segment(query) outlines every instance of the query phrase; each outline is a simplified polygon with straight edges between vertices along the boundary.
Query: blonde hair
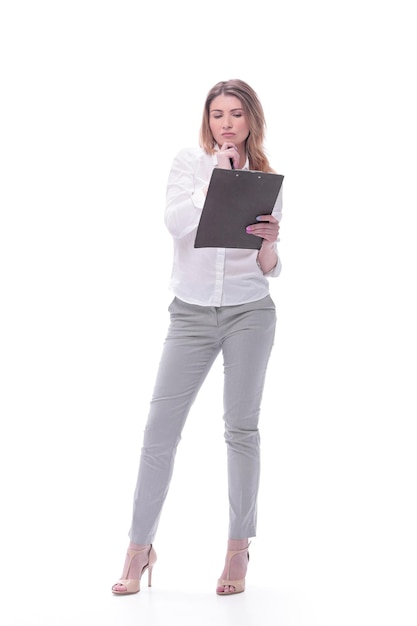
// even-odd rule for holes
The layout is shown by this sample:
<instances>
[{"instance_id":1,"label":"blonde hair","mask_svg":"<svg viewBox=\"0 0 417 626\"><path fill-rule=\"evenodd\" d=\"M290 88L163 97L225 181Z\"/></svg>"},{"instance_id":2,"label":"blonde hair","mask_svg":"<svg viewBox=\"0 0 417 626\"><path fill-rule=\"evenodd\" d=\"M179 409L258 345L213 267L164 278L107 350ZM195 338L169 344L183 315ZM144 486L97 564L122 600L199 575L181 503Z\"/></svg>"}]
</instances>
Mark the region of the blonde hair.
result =
<instances>
[{"instance_id":1,"label":"blonde hair","mask_svg":"<svg viewBox=\"0 0 417 626\"><path fill-rule=\"evenodd\" d=\"M209 122L210 106L213 100L220 95L231 95L237 97L241 102L250 130L249 135L246 141L246 149L249 160L249 169L268 172L273 172L266 155L263 144L265 136L266 124L263 109L259 99L256 93L248 84L241 80L237 79L232 80L224 81L217 83L208 93L204 107L203 116L200 132L200 146L209 154L214 153L216 144L210 128Z\"/></svg>"}]
</instances>

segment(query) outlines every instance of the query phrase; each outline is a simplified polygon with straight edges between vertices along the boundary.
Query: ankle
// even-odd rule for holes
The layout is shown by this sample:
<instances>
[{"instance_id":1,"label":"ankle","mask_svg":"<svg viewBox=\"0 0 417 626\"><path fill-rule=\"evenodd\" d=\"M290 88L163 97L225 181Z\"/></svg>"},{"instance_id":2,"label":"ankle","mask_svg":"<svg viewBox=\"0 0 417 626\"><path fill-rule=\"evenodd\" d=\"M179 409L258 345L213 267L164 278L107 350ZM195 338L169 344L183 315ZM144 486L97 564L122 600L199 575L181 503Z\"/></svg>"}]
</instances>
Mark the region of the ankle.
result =
<instances>
[{"instance_id":1,"label":"ankle","mask_svg":"<svg viewBox=\"0 0 417 626\"><path fill-rule=\"evenodd\" d=\"M130 542L128 548L129 549L137 551L145 550L146 548L150 548L150 545L152 544L137 544L133 542Z\"/></svg>"},{"instance_id":2,"label":"ankle","mask_svg":"<svg viewBox=\"0 0 417 626\"><path fill-rule=\"evenodd\" d=\"M229 539L228 542L228 551L236 551L243 550L247 548L249 544L249 540L247 539Z\"/></svg>"}]
</instances>

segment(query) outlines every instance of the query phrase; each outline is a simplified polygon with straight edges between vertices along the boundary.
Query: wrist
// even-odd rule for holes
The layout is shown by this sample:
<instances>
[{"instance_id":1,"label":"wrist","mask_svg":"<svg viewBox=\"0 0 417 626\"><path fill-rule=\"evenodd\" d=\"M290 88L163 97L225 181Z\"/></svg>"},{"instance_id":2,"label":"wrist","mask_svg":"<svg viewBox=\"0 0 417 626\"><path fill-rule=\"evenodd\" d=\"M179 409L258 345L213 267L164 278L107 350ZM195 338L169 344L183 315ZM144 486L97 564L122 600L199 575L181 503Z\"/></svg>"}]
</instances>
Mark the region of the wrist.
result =
<instances>
[{"instance_id":1,"label":"wrist","mask_svg":"<svg viewBox=\"0 0 417 626\"><path fill-rule=\"evenodd\" d=\"M267 274L274 269L277 264L278 260L278 256L273 242L272 244L264 241L258 253L256 261L258 266L264 274Z\"/></svg>"}]
</instances>

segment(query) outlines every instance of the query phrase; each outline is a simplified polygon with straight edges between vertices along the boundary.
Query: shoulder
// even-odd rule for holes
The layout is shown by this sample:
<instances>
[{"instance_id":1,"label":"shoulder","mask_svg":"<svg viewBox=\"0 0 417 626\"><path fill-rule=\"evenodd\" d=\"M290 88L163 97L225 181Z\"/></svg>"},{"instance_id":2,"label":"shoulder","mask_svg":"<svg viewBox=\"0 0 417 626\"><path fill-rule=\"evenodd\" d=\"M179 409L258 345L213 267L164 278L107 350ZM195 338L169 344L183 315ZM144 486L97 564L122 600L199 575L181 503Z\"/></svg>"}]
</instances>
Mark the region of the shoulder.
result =
<instances>
[{"instance_id":1,"label":"shoulder","mask_svg":"<svg viewBox=\"0 0 417 626\"><path fill-rule=\"evenodd\" d=\"M185 147L178 151L174 158L174 162L187 164L189 165L198 163L205 160L212 161L212 156L208 154L200 147Z\"/></svg>"}]
</instances>

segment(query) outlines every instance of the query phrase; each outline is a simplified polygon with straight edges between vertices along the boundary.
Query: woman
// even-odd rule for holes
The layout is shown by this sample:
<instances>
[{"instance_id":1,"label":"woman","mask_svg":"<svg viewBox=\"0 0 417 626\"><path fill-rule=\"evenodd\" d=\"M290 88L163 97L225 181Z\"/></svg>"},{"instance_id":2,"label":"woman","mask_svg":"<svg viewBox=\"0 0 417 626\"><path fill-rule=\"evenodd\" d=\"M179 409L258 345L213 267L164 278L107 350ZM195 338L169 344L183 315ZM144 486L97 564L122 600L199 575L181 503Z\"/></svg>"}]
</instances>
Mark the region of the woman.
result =
<instances>
[{"instance_id":1,"label":"woman","mask_svg":"<svg viewBox=\"0 0 417 626\"><path fill-rule=\"evenodd\" d=\"M225 565L216 590L220 596L244 592L250 538L256 535L257 499L259 476L259 441L258 424L265 374L274 339L276 314L266 277L279 275L281 268L276 246L282 202L280 191L272 215L258 216L257 223L247 228L247 233L263 238L260 250L194 247L195 236L213 167L272 171L263 148L265 125L263 109L256 94L250 86L241 80L229 80L215 85L207 95L200 134L200 148L181 150L174 160L168 181L165 221L174 242L174 259L170 286L175 296L169 308L171 320L160 363L145 431L134 501L130 540L122 577L112 588L114 594L138 593L142 574L148 569L149 586L156 555L152 545L173 470L174 459L184 423L200 387L220 351L224 360L224 417L228 464L229 506L229 535Z\"/></svg>"}]
</instances>

